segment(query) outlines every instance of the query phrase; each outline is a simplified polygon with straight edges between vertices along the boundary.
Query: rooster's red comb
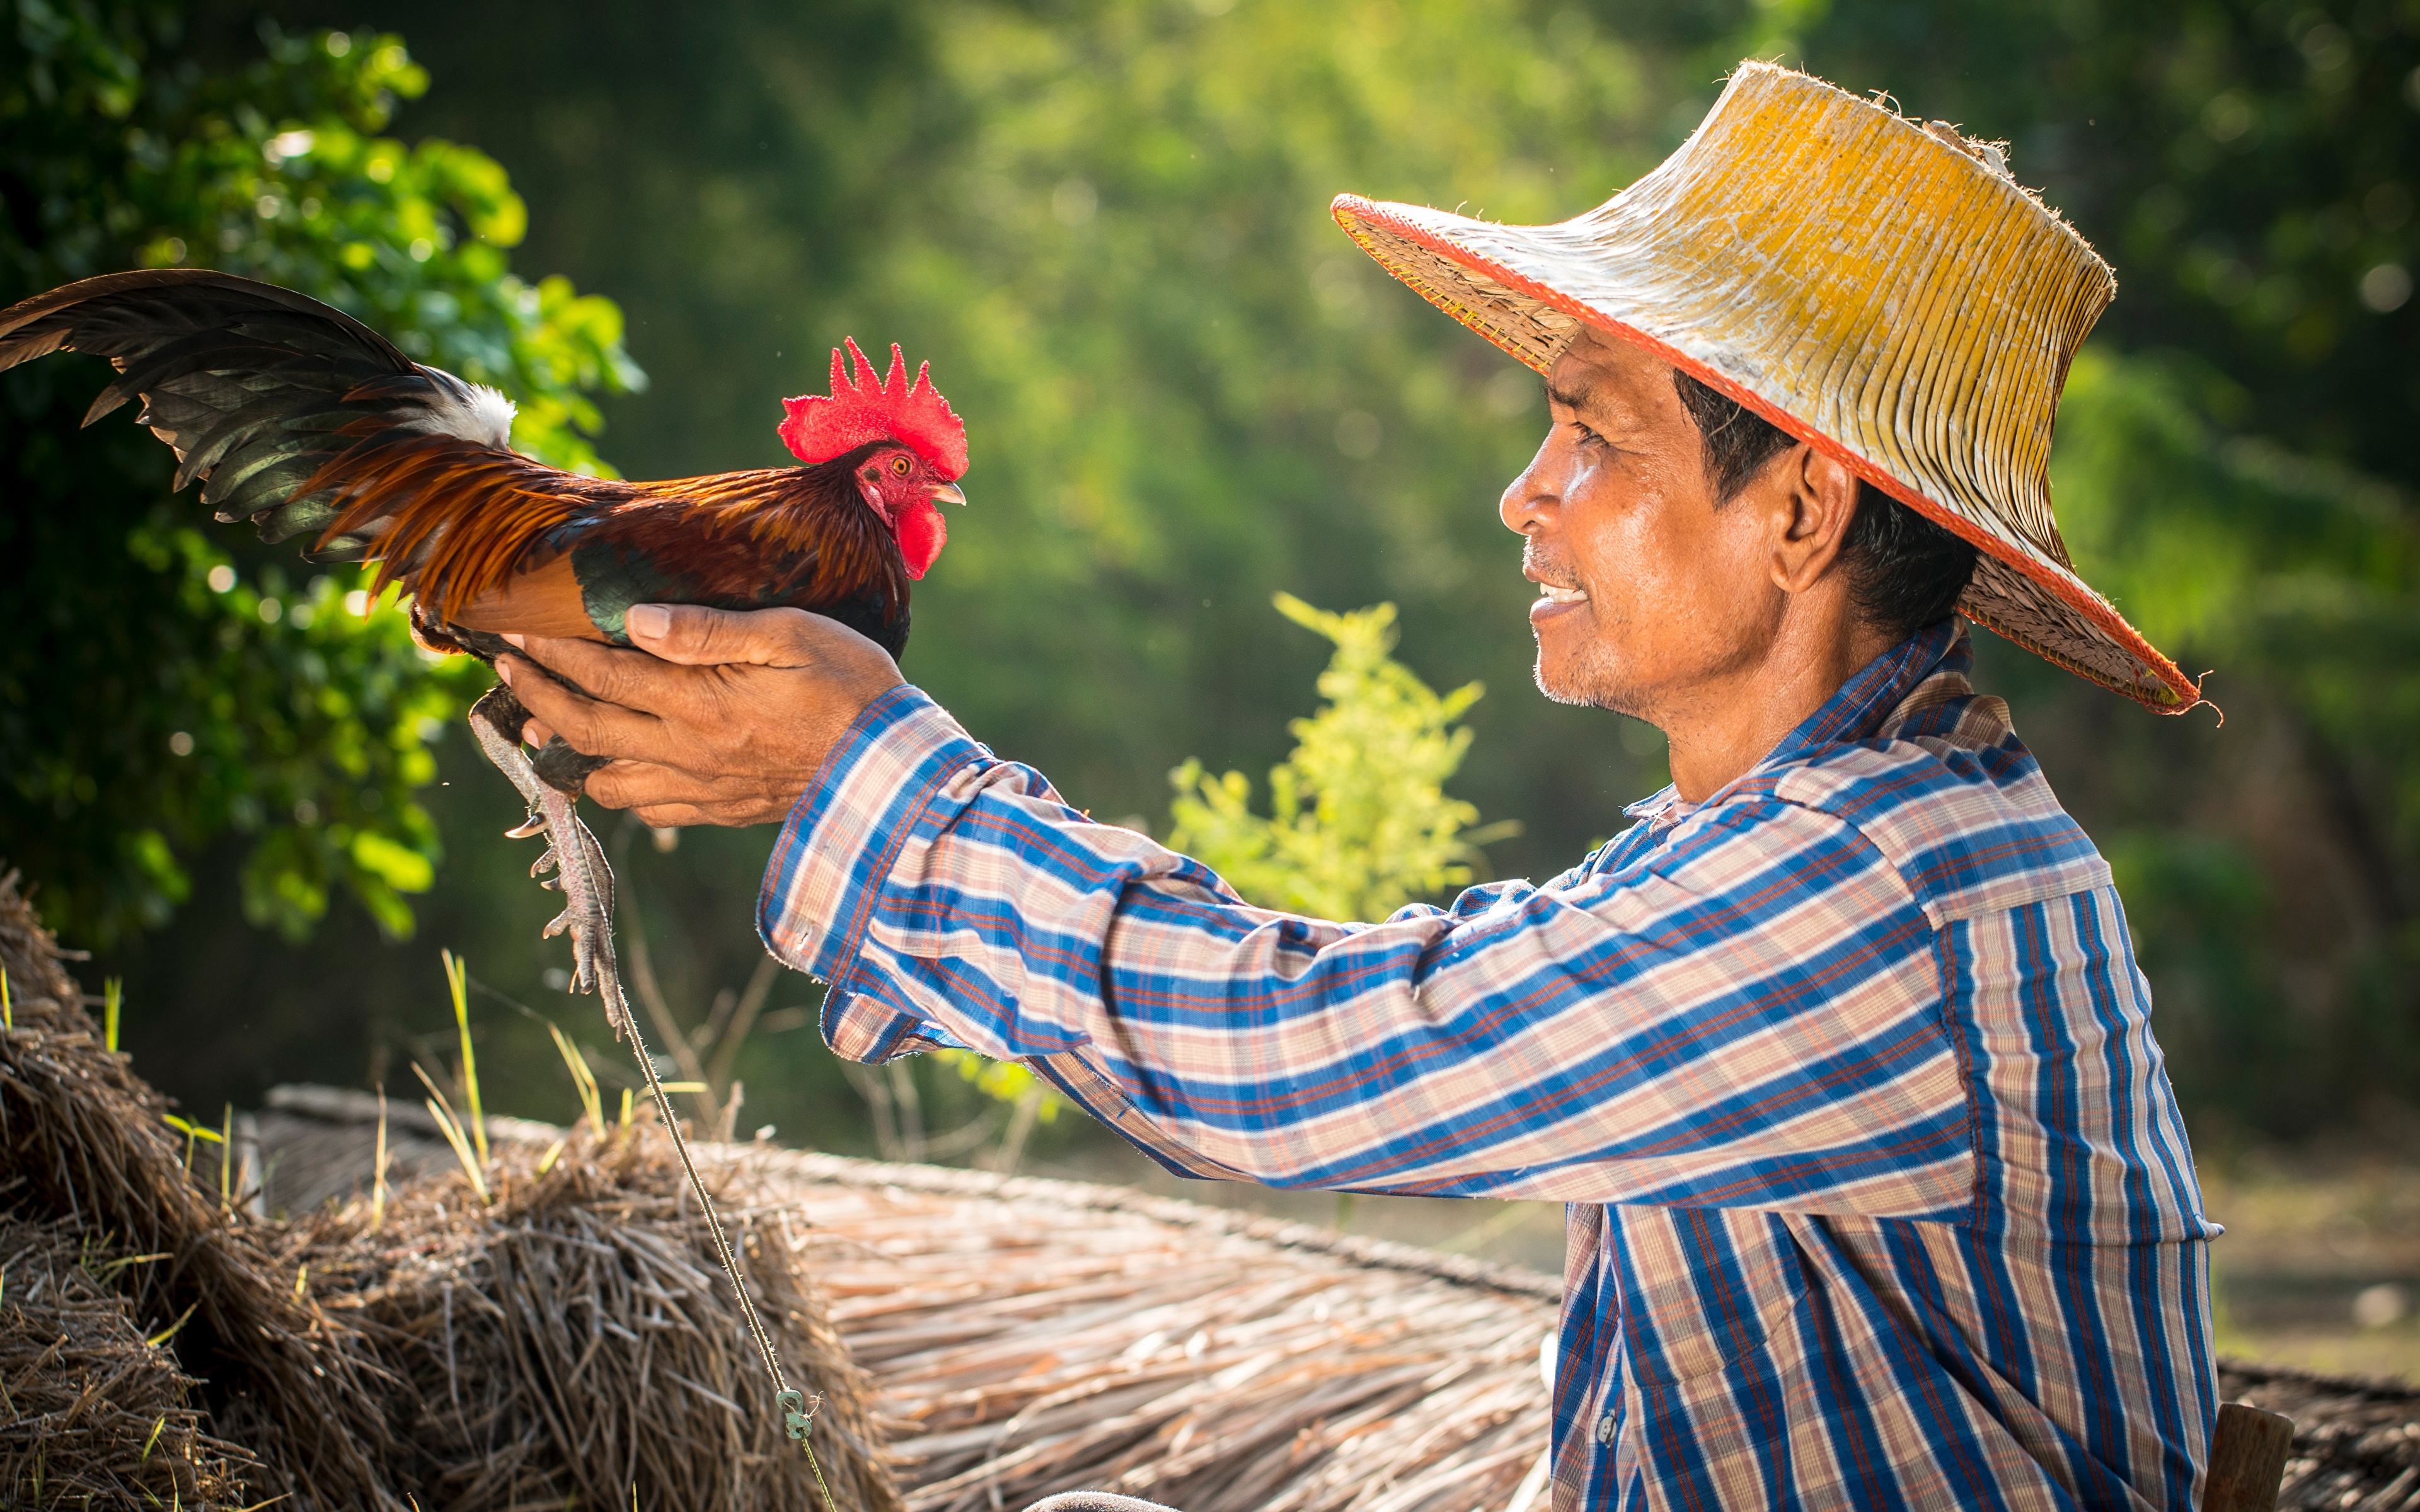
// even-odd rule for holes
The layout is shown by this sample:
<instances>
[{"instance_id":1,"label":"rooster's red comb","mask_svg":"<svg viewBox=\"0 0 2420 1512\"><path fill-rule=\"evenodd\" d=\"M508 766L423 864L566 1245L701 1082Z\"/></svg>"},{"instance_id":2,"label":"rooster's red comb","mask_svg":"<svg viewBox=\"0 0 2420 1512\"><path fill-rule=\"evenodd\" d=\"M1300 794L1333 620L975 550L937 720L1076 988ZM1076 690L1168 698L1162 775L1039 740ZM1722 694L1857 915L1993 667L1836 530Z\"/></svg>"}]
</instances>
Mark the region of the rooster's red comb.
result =
<instances>
[{"instance_id":1,"label":"rooster's red comb","mask_svg":"<svg viewBox=\"0 0 2420 1512\"><path fill-rule=\"evenodd\" d=\"M902 349L893 343L889 372L879 383L875 382L872 365L851 337L845 344L846 359L853 361L855 375L850 377L841 349L833 349L830 394L783 399L786 416L778 432L794 454L807 464L826 462L874 440L890 440L904 443L951 481L964 474L969 461L964 425L929 380L929 363L921 365L913 385L906 383Z\"/></svg>"}]
</instances>

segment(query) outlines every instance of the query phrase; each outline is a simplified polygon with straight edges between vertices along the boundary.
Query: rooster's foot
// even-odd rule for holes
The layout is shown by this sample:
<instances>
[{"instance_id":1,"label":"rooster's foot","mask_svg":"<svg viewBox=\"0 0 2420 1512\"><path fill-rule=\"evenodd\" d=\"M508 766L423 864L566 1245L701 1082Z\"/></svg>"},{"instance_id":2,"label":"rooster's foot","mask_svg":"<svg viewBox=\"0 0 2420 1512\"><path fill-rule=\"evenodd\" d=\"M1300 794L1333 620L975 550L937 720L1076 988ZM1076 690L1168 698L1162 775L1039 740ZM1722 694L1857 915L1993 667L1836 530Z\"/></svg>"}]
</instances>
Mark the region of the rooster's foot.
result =
<instances>
[{"instance_id":1,"label":"rooster's foot","mask_svg":"<svg viewBox=\"0 0 2420 1512\"><path fill-rule=\"evenodd\" d=\"M613 874L599 842L577 815L575 798L550 786L538 776L518 739L522 712L501 687L484 697L472 709L471 727L485 754L518 788L530 807L528 821L507 833L516 839L544 833L549 845L531 869L534 878L556 873L540 885L565 894L565 910L545 927L543 938L568 933L573 949L572 991L602 991L611 1026L620 1038L629 1026L628 1004L620 982L612 934Z\"/></svg>"}]
</instances>

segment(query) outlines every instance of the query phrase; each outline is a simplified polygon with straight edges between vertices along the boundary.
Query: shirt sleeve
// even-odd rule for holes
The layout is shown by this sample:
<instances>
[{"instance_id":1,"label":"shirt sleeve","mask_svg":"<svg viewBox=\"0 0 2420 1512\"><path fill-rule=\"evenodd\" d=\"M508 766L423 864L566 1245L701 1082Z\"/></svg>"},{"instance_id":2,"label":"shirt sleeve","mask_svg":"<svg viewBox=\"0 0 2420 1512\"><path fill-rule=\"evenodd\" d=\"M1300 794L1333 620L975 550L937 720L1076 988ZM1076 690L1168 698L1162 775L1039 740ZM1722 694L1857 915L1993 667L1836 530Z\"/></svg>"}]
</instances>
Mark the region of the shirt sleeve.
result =
<instances>
[{"instance_id":1,"label":"shirt sleeve","mask_svg":"<svg viewBox=\"0 0 2420 1512\"><path fill-rule=\"evenodd\" d=\"M1958 1054L1944 1026L1935 933L1899 875L1853 825L1768 796L1699 809L1633 863L1577 869L1544 887L1508 882L1467 890L1449 908L1408 906L1378 924L1321 921L1248 905L1200 862L1070 809L1032 768L997 759L916 688L899 687L865 710L783 828L764 882L759 928L777 957L829 982L823 1029L838 1053L866 1060L949 1043L1029 1063L1174 1170L1282 1186L1584 1201L1784 1208L1900 1217L1962 1217L1973 1188L1970 1117Z\"/></svg>"}]
</instances>

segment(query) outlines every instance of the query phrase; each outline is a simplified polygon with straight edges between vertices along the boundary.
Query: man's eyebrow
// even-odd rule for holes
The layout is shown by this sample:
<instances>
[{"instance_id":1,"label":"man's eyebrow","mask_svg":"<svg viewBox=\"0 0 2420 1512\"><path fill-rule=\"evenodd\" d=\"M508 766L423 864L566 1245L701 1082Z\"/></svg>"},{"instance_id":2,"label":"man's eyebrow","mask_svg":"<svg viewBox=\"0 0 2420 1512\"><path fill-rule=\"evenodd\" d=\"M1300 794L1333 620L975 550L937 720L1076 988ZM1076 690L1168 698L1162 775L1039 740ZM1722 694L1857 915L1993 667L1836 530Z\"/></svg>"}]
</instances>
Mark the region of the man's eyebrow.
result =
<instances>
[{"instance_id":1,"label":"man's eyebrow","mask_svg":"<svg viewBox=\"0 0 2420 1512\"><path fill-rule=\"evenodd\" d=\"M1550 378L1544 384L1545 395L1550 404L1559 405L1576 411L1588 407L1593 396L1593 390L1585 384L1575 388L1559 387Z\"/></svg>"}]
</instances>

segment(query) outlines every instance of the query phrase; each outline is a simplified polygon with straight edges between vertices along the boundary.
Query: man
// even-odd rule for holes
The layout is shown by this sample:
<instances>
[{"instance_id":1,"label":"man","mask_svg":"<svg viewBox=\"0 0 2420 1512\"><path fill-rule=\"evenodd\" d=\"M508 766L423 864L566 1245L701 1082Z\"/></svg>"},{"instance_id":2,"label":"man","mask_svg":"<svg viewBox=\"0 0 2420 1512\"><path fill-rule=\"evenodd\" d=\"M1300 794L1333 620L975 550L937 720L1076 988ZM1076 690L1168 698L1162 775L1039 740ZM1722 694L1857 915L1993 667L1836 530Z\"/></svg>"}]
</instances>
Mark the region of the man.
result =
<instances>
[{"instance_id":1,"label":"man","mask_svg":"<svg viewBox=\"0 0 2420 1512\"><path fill-rule=\"evenodd\" d=\"M2201 1199L2107 866L2056 803L1997 700L1972 691L1962 614L2158 709L2191 707L2196 690L2071 573L2050 517L2043 462L2065 365L2115 286L2090 248L2008 178L1995 152L1782 69L1745 64L1699 132L1666 165L1590 215L1556 227L1511 227L1342 197L1337 219L1395 275L1546 375L1552 429L1500 506L1542 594L1531 613L1543 691L1649 719L1668 735L1673 787L1634 809L1635 826L1549 883L1499 883L1371 925L1316 921L1248 907L1200 864L1066 808L1034 771L992 758L865 640L797 612L631 611L637 653L565 640L526 648L607 702L586 701L504 661L529 707L581 749L614 757L589 791L658 825L782 823L760 921L778 956L830 981L823 1027L836 1051L868 1061L947 1042L1028 1062L1171 1169L1290 1186L1565 1199L1572 1206L1553 1426L1557 1506L2194 1507L2215 1407Z\"/></svg>"}]
</instances>

